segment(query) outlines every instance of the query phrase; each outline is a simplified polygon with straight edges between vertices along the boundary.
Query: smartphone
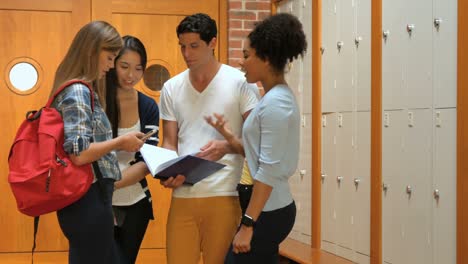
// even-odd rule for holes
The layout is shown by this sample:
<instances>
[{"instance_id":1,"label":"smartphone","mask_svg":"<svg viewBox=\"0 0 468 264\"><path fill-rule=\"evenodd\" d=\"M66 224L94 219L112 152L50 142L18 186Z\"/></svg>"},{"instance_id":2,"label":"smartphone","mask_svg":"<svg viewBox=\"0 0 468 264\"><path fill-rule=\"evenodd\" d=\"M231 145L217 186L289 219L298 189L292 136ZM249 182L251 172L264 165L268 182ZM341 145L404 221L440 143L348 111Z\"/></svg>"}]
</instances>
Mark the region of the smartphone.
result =
<instances>
[{"instance_id":1,"label":"smartphone","mask_svg":"<svg viewBox=\"0 0 468 264\"><path fill-rule=\"evenodd\" d=\"M143 141L145 141L157 132L157 130L155 129L153 130L152 130L145 134L141 139Z\"/></svg>"}]
</instances>

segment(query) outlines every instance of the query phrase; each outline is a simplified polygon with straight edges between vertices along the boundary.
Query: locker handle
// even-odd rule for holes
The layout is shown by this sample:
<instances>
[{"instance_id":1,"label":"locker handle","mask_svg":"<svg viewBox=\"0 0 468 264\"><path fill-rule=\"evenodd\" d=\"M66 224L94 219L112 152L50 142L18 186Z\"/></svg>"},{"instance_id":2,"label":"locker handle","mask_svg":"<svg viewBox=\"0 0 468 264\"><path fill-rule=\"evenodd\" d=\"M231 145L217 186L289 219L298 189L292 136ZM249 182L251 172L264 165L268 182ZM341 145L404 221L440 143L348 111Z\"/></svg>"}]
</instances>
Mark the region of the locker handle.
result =
<instances>
[{"instance_id":1,"label":"locker handle","mask_svg":"<svg viewBox=\"0 0 468 264\"><path fill-rule=\"evenodd\" d=\"M320 47L320 51L323 56L324 51L325 53L325 49L322 45L322 47Z\"/></svg>"},{"instance_id":2,"label":"locker handle","mask_svg":"<svg viewBox=\"0 0 468 264\"><path fill-rule=\"evenodd\" d=\"M434 21L434 25L437 30L438 30L442 22L442 19L440 18L435 18Z\"/></svg>"},{"instance_id":3,"label":"locker handle","mask_svg":"<svg viewBox=\"0 0 468 264\"><path fill-rule=\"evenodd\" d=\"M435 189L434 192L434 197L435 199L439 199L440 195L440 191L437 189Z\"/></svg>"},{"instance_id":4,"label":"locker handle","mask_svg":"<svg viewBox=\"0 0 468 264\"><path fill-rule=\"evenodd\" d=\"M408 24L407 27L407 32L411 35L415 27L415 25L413 24Z\"/></svg>"},{"instance_id":5,"label":"locker handle","mask_svg":"<svg viewBox=\"0 0 468 264\"><path fill-rule=\"evenodd\" d=\"M337 44L338 51L340 51L344 44L344 42L342 41L338 41Z\"/></svg>"},{"instance_id":6,"label":"locker handle","mask_svg":"<svg viewBox=\"0 0 468 264\"><path fill-rule=\"evenodd\" d=\"M359 36L355 38L355 44L357 48L362 40L362 37L360 36Z\"/></svg>"},{"instance_id":7,"label":"locker handle","mask_svg":"<svg viewBox=\"0 0 468 264\"><path fill-rule=\"evenodd\" d=\"M385 183L383 183L382 187L384 192L385 191L386 193L387 189L388 191L389 185Z\"/></svg>"},{"instance_id":8,"label":"locker handle","mask_svg":"<svg viewBox=\"0 0 468 264\"><path fill-rule=\"evenodd\" d=\"M406 188L406 193L409 195L413 194L412 193L412 188L409 184Z\"/></svg>"},{"instance_id":9,"label":"locker handle","mask_svg":"<svg viewBox=\"0 0 468 264\"><path fill-rule=\"evenodd\" d=\"M355 186L357 187L361 181L359 178L355 178L354 181Z\"/></svg>"},{"instance_id":10,"label":"locker handle","mask_svg":"<svg viewBox=\"0 0 468 264\"><path fill-rule=\"evenodd\" d=\"M343 181L343 176L337 176L337 182L340 183L341 183L342 179Z\"/></svg>"},{"instance_id":11,"label":"locker handle","mask_svg":"<svg viewBox=\"0 0 468 264\"><path fill-rule=\"evenodd\" d=\"M327 175L325 174L321 174L321 177L322 181L325 180L325 179Z\"/></svg>"},{"instance_id":12,"label":"locker handle","mask_svg":"<svg viewBox=\"0 0 468 264\"><path fill-rule=\"evenodd\" d=\"M389 35L390 35L390 31L388 30L384 30L383 33L383 37L385 41L386 41Z\"/></svg>"}]
</instances>

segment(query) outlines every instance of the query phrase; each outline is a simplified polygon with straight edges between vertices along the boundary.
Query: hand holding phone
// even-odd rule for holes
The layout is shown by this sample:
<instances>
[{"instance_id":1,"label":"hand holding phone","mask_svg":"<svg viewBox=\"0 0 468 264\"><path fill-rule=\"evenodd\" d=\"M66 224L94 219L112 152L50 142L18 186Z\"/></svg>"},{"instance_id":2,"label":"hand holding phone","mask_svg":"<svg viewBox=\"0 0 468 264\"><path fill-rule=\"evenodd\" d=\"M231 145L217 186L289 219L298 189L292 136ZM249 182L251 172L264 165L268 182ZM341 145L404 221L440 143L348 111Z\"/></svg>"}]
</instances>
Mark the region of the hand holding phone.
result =
<instances>
[{"instance_id":1,"label":"hand holding phone","mask_svg":"<svg viewBox=\"0 0 468 264\"><path fill-rule=\"evenodd\" d=\"M141 139L143 142L145 141L157 132L157 130L155 129L153 130L152 130L145 134Z\"/></svg>"}]
</instances>

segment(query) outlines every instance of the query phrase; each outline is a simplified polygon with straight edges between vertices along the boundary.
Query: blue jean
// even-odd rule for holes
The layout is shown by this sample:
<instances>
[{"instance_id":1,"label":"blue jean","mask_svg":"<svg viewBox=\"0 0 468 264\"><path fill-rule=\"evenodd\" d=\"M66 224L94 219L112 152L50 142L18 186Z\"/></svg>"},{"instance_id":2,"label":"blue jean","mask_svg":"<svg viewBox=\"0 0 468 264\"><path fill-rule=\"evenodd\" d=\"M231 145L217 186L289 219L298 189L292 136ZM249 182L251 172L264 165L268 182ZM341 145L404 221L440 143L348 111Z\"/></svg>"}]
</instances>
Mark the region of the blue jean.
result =
<instances>
[{"instance_id":1,"label":"blue jean","mask_svg":"<svg viewBox=\"0 0 468 264\"><path fill-rule=\"evenodd\" d=\"M112 207L112 197L114 186L114 180L110 179L102 179L92 184L87 193L80 199L74 203L58 211L57 214L60 227L69 242L69 264L116 264L120 263L119 256L114 238L114 225Z\"/></svg>"}]
</instances>

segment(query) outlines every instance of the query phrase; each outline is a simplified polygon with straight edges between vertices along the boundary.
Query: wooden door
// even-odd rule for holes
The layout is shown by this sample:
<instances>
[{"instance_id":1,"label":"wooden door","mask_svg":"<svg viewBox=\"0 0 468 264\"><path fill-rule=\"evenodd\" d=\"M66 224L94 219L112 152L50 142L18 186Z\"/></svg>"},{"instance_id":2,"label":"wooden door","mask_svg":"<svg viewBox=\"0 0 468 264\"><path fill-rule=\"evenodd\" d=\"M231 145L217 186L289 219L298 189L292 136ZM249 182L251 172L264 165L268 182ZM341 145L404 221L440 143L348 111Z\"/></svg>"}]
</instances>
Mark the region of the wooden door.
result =
<instances>
[{"instance_id":1,"label":"wooden door","mask_svg":"<svg viewBox=\"0 0 468 264\"><path fill-rule=\"evenodd\" d=\"M8 168L7 160L10 146L17 128L24 119L27 111L36 109L44 104L49 95L56 68L69 46L73 37L79 28L90 20L90 2L85 0L50 0L46 1L26 0L5 0L0 2L0 67L0 95L1 101L0 105L1 131L2 136L0 140L0 174L3 180L0 181L0 192L3 196L0 200L0 218L2 239L0 241L0 252L8 252L29 251L32 245L33 227L33 222L31 217L24 216L17 211L15 201L7 182ZM55 213L41 217L40 229L38 236L38 250L65 250L68 246L58 227ZM35 75L25 74L24 70L31 69L35 68Z\"/></svg>"},{"instance_id":2,"label":"wooden door","mask_svg":"<svg viewBox=\"0 0 468 264\"><path fill-rule=\"evenodd\" d=\"M159 93L158 89L166 78L171 77L184 70L186 66L181 56L175 31L180 20L187 15L199 12L207 13L217 21L219 30L217 56L225 63L227 59L226 14L227 2L220 0L195 1L191 0L136 0L50 0L46 1L28 0L1 0L0 5L0 80L0 118L2 125L2 136L0 140L0 173L4 180L0 181L0 191L3 195L0 201L0 217L1 229L0 252L26 252L31 249L33 230L32 218L22 215L17 211L15 201L7 181L8 167L7 160L10 146L17 130L27 111L36 109L43 105L48 97L56 68L63 57L78 29L91 20L105 20L112 23L122 35L131 34L141 39L147 48L149 69L145 74L145 80L137 84L137 89L154 98L159 102ZM150 179L149 183L153 195L154 211L156 220L151 222L142 248L164 249L166 219L170 201L170 192L160 187L159 183ZM55 213L41 217L38 239L38 251L66 251L68 245L59 228ZM30 70L28 75L24 74L24 64L28 70L33 69L33 75ZM23 87L25 81L27 88Z\"/></svg>"}]
</instances>

